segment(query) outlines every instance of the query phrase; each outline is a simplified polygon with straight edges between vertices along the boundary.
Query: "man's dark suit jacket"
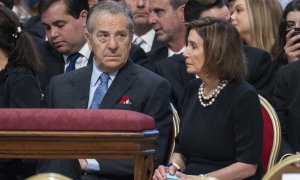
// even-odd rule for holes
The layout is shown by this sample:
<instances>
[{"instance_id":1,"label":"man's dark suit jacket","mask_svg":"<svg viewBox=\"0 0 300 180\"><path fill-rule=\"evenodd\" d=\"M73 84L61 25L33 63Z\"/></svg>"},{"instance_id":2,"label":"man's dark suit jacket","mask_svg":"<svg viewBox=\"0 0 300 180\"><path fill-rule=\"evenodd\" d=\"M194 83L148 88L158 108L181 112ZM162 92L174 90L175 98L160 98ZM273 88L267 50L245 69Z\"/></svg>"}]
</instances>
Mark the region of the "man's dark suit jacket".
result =
<instances>
[{"instance_id":1,"label":"man's dark suit jacket","mask_svg":"<svg viewBox=\"0 0 300 180\"><path fill-rule=\"evenodd\" d=\"M45 90L49 83L51 78L57 75L65 73L64 72L64 70L65 62L63 58L63 55L57 51L47 42L41 39L34 36L32 36L36 49L38 50L38 54L43 63L44 68L42 72L39 75L42 93L44 94ZM131 47L129 56L133 61L134 62L143 66L145 65L147 60L147 56L143 49L138 46L134 44L133 43ZM93 60L94 55L95 54L91 53L88 60L88 64L90 64Z\"/></svg>"},{"instance_id":2,"label":"man's dark suit jacket","mask_svg":"<svg viewBox=\"0 0 300 180\"><path fill-rule=\"evenodd\" d=\"M243 46L246 57L247 74L246 79L249 83L253 85L260 94L268 99L271 99L272 91L271 85L272 75L272 63L270 55L266 52L260 49L248 46ZM188 81L195 78L195 75L188 74L186 70L186 65L182 54L177 54L179 55L174 55L168 58L156 63L155 68L155 72L165 78L169 81L172 87L172 101L176 107L177 107L185 85Z\"/></svg>"},{"instance_id":3,"label":"man's dark suit jacket","mask_svg":"<svg viewBox=\"0 0 300 180\"><path fill-rule=\"evenodd\" d=\"M129 60L124 67L120 69L108 90L100 106L100 109L121 109L141 112L154 117L156 124L156 128L160 131L160 136L157 141L156 147L158 152L156 156L155 166L162 164L166 150L172 118L172 114L169 108L169 99L171 91L171 87L167 81L154 73L140 66L135 64ZM53 108L81 108L86 109L88 105L90 84L93 65L91 64L86 67L67 73L53 77L50 83L45 96L45 101L48 107ZM101 175L109 175L122 176L130 174L131 176L133 173L133 164L131 160L130 163L124 161L99 160ZM125 96L129 97L132 104L120 104L120 99Z\"/></svg>"},{"instance_id":4,"label":"man's dark suit jacket","mask_svg":"<svg viewBox=\"0 0 300 180\"><path fill-rule=\"evenodd\" d=\"M165 44L157 39L157 36L155 35L151 48L151 51L155 51L154 50L159 48L163 46L165 46Z\"/></svg>"},{"instance_id":5,"label":"man's dark suit jacket","mask_svg":"<svg viewBox=\"0 0 300 180\"><path fill-rule=\"evenodd\" d=\"M149 63L147 67L149 70L154 71L155 71L155 64L159 62L164 59L168 58L168 50L167 46L164 45L160 46L161 47L155 49L148 52L147 55Z\"/></svg>"},{"instance_id":6,"label":"man's dark suit jacket","mask_svg":"<svg viewBox=\"0 0 300 180\"><path fill-rule=\"evenodd\" d=\"M277 72L274 91L274 105L280 121L283 139L288 143L282 144L283 145L281 149L281 155L288 153L295 153L296 151L300 151L300 61L297 61L284 66Z\"/></svg>"}]
</instances>

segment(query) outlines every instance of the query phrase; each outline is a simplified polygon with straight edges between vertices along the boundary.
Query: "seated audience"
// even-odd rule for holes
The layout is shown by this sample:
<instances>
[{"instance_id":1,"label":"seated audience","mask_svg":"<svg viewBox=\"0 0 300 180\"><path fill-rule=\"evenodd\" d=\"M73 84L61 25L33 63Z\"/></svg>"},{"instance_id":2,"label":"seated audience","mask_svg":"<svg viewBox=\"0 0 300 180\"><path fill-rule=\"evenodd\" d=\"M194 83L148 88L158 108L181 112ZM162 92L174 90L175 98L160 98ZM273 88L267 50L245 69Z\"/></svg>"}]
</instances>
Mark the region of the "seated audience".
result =
<instances>
[{"instance_id":1,"label":"seated audience","mask_svg":"<svg viewBox=\"0 0 300 180\"><path fill-rule=\"evenodd\" d=\"M36 108L40 107L41 95L37 74L41 69L41 64L38 58L28 35L22 31L18 18L14 12L3 6L0 6L0 108ZM12 180L23 177L22 170L22 160L6 159L0 159L0 179L6 180L7 179Z\"/></svg>"},{"instance_id":2,"label":"seated audience","mask_svg":"<svg viewBox=\"0 0 300 180\"><path fill-rule=\"evenodd\" d=\"M180 130L176 140L175 151L171 157L168 166L161 165L154 171L153 180L162 180L166 179L166 173L174 174L176 172L177 177L185 179L187 175L199 175L203 174L220 179L260 179L262 174L261 167L262 130L262 117L259 100L256 90L248 83L243 79L246 72L245 59L242 46L242 41L236 29L228 22L220 19L208 18L203 18L205 19L193 21L187 24L187 47L183 55L184 55L187 68L187 72L197 75L200 79L191 80L186 86L180 106L180 115L181 121ZM180 169L182 173L178 172Z\"/></svg>"},{"instance_id":3,"label":"seated audience","mask_svg":"<svg viewBox=\"0 0 300 180\"><path fill-rule=\"evenodd\" d=\"M155 120L157 129L160 135L156 141L156 153L154 162L155 166L161 164L164 159L171 126L172 114L169 105L169 98L171 89L169 83L164 79L150 71L138 65L133 63L129 56L134 29L134 23L127 8L119 3L107 0L99 3L92 8L87 19L87 27L86 38L90 49L94 52L95 56L92 63L87 66L74 71L53 77L45 94L45 100L47 107L54 108L77 108L100 109L120 109L136 111L152 116ZM75 180L79 180L82 172L97 179L133 179L133 160L126 160L80 159L80 161L76 160L42 160L39 162L37 172L56 172L68 176Z\"/></svg>"},{"instance_id":4,"label":"seated audience","mask_svg":"<svg viewBox=\"0 0 300 180\"><path fill-rule=\"evenodd\" d=\"M53 76L84 67L92 62L94 55L88 47L84 34L86 27L86 20L89 8L88 0L40 0L38 7L38 9L40 16L33 19L26 24L27 30L32 33L33 36L42 37L42 42L38 37L35 41L37 48L45 66L45 71L40 74L40 78L42 90L44 92L50 80ZM136 45L131 46L130 56L135 63L142 64L147 56L145 52L141 48ZM40 24L43 24L48 41L43 43L44 39L40 28Z\"/></svg>"},{"instance_id":5,"label":"seated audience","mask_svg":"<svg viewBox=\"0 0 300 180\"><path fill-rule=\"evenodd\" d=\"M256 48L246 45L244 45L243 48L246 58L247 74L245 78L247 82L248 82L255 87L259 94L271 100L272 94L272 84L270 83L272 78L272 61L270 55L266 52L260 49ZM183 56L181 54L177 55L174 55L157 63L155 67L155 72L165 78L169 81L172 87L172 101L174 105L178 108L178 104L182 95L185 84L190 80L196 78L195 76L186 72L186 68ZM184 12L184 18L186 22L207 17L213 17L222 18L228 20L230 19L230 13L226 5L225 0L213 0L209 1L205 0L188 0L185 5Z\"/></svg>"},{"instance_id":6,"label":"seated audience","mask_svg":"<svg viewBox=\"0 0 300 180\"><path fill-rule=\"evenodd\" d=\"M160 47L163 45L162 42L158 41L154 30L152 26L149 22L149 13L150 15L149 8L149 0L135 1L137 0L122 0L121 2L125 4L130 10L133 17L134 23L135 23L134 28L135 29L132 43L139 45L147 54L150 51Z\"/></svg>"},{"instance_id":7,"label":"seated audience","mask_svg":"<svg viewBox=\"0 0 300 180\"><path fill-rule=\"evenodd\" d=\"M162 60L175 54L179 54L183 52L185 48L184 36L185 32L184 19L184 6L187 0L150 0L149 3L149 7L150 13L149 18L149 22L153 27L157 38L160 42L164 43L164 45L147 53L150 64L149 69L154 70L154 65L158 62Z\"/></svg>"},{"instance_id":8,"label":"seated audience","mask_svg":"<svg viewBox=\"0 0 300 180\"><path fill-rule=\"evenodd\" d=\"M279 34L278 36L276 45L274 47L274 52L276 52L274 58L274 72L277 72L280 67L289 63L299 60L300 56L300 23L300 0L294 0L288 4L284 10L282 18L279 29Z\"/></svg>"}]
</instances>

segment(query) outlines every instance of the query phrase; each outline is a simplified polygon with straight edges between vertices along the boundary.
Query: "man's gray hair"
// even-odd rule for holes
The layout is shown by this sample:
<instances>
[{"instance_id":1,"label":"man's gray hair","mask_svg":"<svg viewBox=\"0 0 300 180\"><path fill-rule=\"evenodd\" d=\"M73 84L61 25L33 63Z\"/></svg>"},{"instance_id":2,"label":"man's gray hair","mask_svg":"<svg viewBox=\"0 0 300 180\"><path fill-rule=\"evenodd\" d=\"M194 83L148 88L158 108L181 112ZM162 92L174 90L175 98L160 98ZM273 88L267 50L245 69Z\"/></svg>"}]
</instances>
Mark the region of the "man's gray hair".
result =
<instances>
[{"instance_id":1,"label":"man's gray hair","mask_svg":"<svg viewBox=\"0 0 300 180\"><path fill-rule=\"evenodd\" d=\"M134 30L134 22L132 18L132 16L129 9L124 5L120 3L110 0L103 0L105 1L100 1L99 3L92 7L92 8L89 12L87 19L87 31L90 33L92 33L95 25L96 19L97 21L97 16L101 13L105 12L113 14L121 14L127 17L128 23L128 28L130 33L133 34Z\"/></svg>"}]
</instances>

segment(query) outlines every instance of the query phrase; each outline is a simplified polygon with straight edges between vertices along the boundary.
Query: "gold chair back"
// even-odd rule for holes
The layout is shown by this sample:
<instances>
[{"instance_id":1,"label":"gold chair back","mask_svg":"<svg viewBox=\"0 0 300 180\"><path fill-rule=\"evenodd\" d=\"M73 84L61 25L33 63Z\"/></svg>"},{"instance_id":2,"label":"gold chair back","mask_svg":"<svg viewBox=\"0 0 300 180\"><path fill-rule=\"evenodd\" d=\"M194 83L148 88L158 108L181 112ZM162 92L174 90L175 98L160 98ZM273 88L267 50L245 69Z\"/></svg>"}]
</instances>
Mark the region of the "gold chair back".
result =
<instances>
[{"instance_id":1,"label":"gold chair back","mask_svg":"<svg viewBox=\"0 0 300 180\"><path fill-rule=\"evenodd\" d=\"M264 167L265 172L267 172L275 165L279 151L281 140L281 130L279 120L277 115L274 109L270 103L263 97L259 95L260 105L261 103L264 122L264 129L263 150L263 161L267 161L267 165L268 166ZM271 123L273 134L273 139L270 139L266 133L271 129L267 129L265 128L270 128L269 126ZM271 148L266 146L270 141L272 142ZM265 111L268 114L264 114ZM264 116L267 115L268 117ZM271 122L267 122L270 121L271 119Z\"/></svg>"},{"instance_id":2,"label":"gold chair back","mask_svg":"<svg viewBox=\"0 0 300 180\"><path fill-rule=\"evenodd\" d=\"M298 154L296 155L290 156L286 158L280 162L279 162L266 173L262 180L281 180L283 174L294 173L299 173L300 176L300 167L298 167L297 168L296 163L300 163L300 154Z\"/></svg>"}]
</instances>

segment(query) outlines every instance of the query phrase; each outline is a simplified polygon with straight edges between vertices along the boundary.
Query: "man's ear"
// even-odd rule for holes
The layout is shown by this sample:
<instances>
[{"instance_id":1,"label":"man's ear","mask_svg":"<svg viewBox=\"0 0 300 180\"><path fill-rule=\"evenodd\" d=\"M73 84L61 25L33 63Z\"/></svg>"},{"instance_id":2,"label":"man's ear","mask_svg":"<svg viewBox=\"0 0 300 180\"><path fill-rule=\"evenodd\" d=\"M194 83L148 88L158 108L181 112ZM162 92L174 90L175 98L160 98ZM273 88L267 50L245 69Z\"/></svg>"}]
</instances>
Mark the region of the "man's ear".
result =
<instances>
[{"instance_id":1,"label":"man's ear","mask_svg":"<svg viewBox=\"0 0 300 180\"><path fill-rule=\"evenodd\" d=\"M179 14L180 21L185 22L184 19L184 11L185 5L182 5L178 7L177 10L178 16Z\"/></svg>"},{"instance_id":2,"label":"man's ear","mask_svg":"<svg viewBox=\"0 0 300 180\"><path fill-rule=\"evenodd\" d=\"M82 10L79 16L79 17L81 20L85 29L86 25L86 24L88 13L86 10Z\"/></svg>"},{"instance_id":3,"label":"man's ear","mask_svg":"<svg viewBox=\"0 0 300 180\"><path fill-rule=\"evenodd\" d=\"M86 29L84 36L85 34L85 38L88 45L91 51L92 51L92 45L91 42L92 44L91 39L91 35L89 32L88 33Z\"/></svg>"}]
</instances>

